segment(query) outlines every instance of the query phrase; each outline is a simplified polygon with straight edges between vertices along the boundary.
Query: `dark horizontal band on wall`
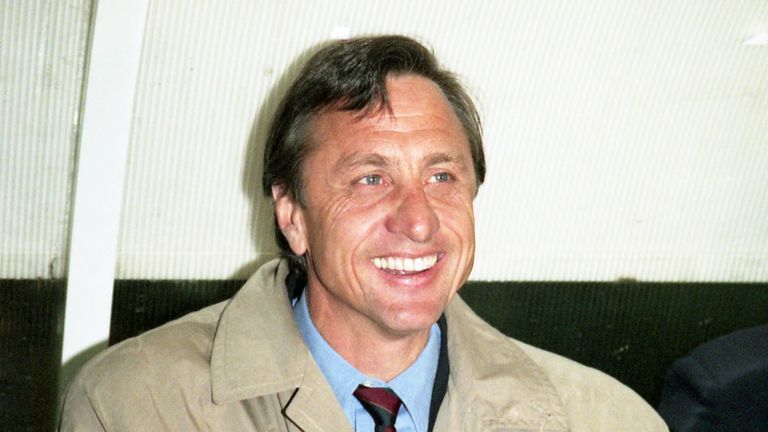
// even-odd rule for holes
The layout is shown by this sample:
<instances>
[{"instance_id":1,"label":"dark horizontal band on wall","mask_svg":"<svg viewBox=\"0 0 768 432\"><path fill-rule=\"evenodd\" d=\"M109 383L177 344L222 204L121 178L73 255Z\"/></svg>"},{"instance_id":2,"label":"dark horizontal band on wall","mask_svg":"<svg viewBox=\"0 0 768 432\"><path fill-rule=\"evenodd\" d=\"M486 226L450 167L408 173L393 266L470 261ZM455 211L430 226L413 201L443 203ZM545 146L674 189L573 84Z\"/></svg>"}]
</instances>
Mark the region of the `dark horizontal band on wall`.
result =
<instances>
[{"instance_id":1,"label":"dark horizontal band on wall","mask_svg":"<svg viewBox=\"0 0 768 432\"><path fill-rule=\"evenodd\" d=\"M53 430L58 402L57 393L62 341L63 316L65 301L65 280L20 279L0 279L0 431L34 431L47 432Z\"/></svg>"},{"instance_id":2,"label":"dark horizontal band on wall","mask_svg":"<svg viewBox=\"0 0 768 432\"><path fill-rule=\"evenodd\" d=\"M658 403L664 375L671 362L699 344L732 331L768 322L768 283L750 284L730 283L556 282L468 282L460 294L477 313L505 334L530 344L555 352L606 372L633 388L654 406ZM228 299L244 284L244 280L180 281L117 280L115 285L110 343L115 343L210 304Z\"/></svg>"},{"instance_id":3,"label":"dark horizontal band on wall","mask_svg":"<svg viewBox=\"0 0 768 432\"><path fill-rule=\"evenodd\" d=\"M504 333L523 341L566 356L609 373L636 390L653 405L657 404L664 374L672 361L699 344L735 330L768 322L768 283L641 283L523 282L469 282L460 294L476 312ZM0 431L50 431L57 406L57 383L61 349L65 294L65 280L0 280ZM115 284L110 339L113 344L210 304L230 298L244 283L238 280L188 281L117 280Z\"/></svg>"}]
</instances>

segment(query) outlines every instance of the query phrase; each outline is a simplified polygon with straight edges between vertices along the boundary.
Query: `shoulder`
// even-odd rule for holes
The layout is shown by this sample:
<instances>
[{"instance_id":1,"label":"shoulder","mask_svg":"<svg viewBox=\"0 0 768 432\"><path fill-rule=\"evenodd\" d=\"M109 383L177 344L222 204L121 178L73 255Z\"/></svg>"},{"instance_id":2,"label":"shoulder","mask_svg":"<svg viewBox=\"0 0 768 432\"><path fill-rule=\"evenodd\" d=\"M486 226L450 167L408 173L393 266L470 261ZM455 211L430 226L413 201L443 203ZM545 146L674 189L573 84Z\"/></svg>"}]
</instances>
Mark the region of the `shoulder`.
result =
<instances>
[{"instance_id":1,"label":"shoulder","mask_svg":"<svg viewBox=\"0 0 768 432\"><path fill-rule=\"evenodd\" d=\"M685 356L674 361L668 373L664 391L695 390L697 396L709 400L711 404L728 404L739 398L748 399L765 390L764 382L768 372L768 339L768 324L735 332L708 342L695 348Z\"/></svg>"},{"instance_id":2,"label":"shoulder","mask_svg":"<svg viewBox=\"0 0 768 432\"><path fill-rule=\"evenodd\" d=\"M556 354L511 339L511 343L517 344L546 374L556 389L571 421L573 431L584 430L667 431L667 427L653 408L635 392L614 378L602 372Z\"/></svg>"},{"instance_id":3,"label":"shoulder","mask_svg":"<svg viewBox=\"0 0 768 432\"><path fill-rule=\"evenodd\" d=\"M710 430L719 425L729 425L727 430L765 430L768 423L768 412L754 409L768 405L768 346L768 324L742 330L717 338L694 349L687 355L675 361L666 376L659 409L666 420L678 430Z\"/></svg>"},{"instance_id":4,"label":"shoulder","mask_svg":"<svg viewBox=\"0 0 768 432\"><path fill-rule=\"evenodd\" d=\"M210 356L217 323L226 303L220 303L190 314L109 348L86 363L71 383L65 401L64 414L88 411L101 422L119 421L120 416L131 416L145 408L151 412L152 408L145 405L169 398L168 389L175 389L188 397L210 398Z\"/></svg>"},{"instance_id":5,"label":"shoulder","mask_svg":"<svg viewBox=\"0 0 768 432\"><path fill-rule=\"evenodd\" d=\"M553 389L573 432L617 431L648 432L666 432L667 427L656 412L635 392L615 379L602 372L561 356L529 345L508 337L482 320L459 298L449 305L450 318L455 321L452 326L449 318L449 338L460 341L464 354L460 367L477 369L482 371L492 369L505 376L517 377L516 385L520 386L526 376L520 371L528 371L528 376L536 377L542 389ZM489 347L493 347L492 354L488 355ZM486 353L479 357L480 352Z\"/></svg>"}]
</instances>

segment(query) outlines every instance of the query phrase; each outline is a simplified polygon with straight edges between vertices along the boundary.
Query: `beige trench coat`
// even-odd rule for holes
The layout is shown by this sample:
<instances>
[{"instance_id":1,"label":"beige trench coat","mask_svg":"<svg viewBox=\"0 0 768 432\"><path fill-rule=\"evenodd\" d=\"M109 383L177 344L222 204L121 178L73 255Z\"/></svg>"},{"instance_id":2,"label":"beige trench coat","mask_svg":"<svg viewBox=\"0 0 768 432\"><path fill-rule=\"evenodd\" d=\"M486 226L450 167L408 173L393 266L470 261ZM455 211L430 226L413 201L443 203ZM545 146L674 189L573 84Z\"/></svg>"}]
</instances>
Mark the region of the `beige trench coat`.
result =
<instances>
[{"instance_id":1,"label":"beige trench coat","mask_svg":"<svg viewBox=\"0 0 768 432\"><path fill-rule=\"evenodd\" d=\"M287 266L276 260L264 265L229 302L211 306L108 349L88 363L71 384L66 397L60 429L64 431L284 431L342 432L352 430L330 387L308 351L294 323L284 284ZM435 431L497 432L530 431L615 432L620 431L659 432L668 430L661 419L637 394L601 372L507 338L478 318L458 296L447 308L448 348L451 369L447 392L436 421Z\"/></svg>"}]
</instances>

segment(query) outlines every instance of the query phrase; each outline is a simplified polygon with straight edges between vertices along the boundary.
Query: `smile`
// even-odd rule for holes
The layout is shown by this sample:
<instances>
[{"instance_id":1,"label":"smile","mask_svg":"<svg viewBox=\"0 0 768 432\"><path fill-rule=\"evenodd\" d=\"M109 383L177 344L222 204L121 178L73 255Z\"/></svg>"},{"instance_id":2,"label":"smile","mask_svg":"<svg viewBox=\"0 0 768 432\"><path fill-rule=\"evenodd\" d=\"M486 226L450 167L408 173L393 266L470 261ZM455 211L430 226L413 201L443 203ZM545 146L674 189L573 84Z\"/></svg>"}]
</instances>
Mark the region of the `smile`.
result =
<instances>
[{"instance_id":1,"label":"smile","mask_svg":"<svg viewBox=\"0 0 768 432\"><path fill-rule=\"evenodd\" d=\"M415 271L419 272L432 268L436 263L438 259L438 254L434 254L415 258L393 257L381 257L373 258L372 263L378 268L383 270L398 271L404 271L408 272Z\"/></svg>"}]
</instances>

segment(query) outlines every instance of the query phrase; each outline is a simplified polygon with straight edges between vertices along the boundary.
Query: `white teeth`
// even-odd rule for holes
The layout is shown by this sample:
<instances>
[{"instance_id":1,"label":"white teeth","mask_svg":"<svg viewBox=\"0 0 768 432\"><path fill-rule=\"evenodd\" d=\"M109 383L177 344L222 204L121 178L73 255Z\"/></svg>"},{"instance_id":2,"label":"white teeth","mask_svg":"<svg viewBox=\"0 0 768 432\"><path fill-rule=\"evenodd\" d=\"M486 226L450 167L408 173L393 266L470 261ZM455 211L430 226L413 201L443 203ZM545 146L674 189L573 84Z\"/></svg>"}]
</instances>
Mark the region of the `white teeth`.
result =
<instances>
[{"instance_id":1,"label":"white teeth","mask_svg":"<svg viewBox=\"0 0 768 432\"><path fill-rule=\"evenodd\" d=\"M403 269L406 271L413 271L414 269L414 260L410 258L405 258L403 261Z\"/></svg>"},{"instance_id":2,"label":"white teeth","mask_svg":"<svg viewBox=\"0 0 768 432\"><path fill-rule=\"evenodd\" d=\"M385 270L407 271L407 272L427 270L435 265L437 261L437 254L436 254L415 258L389 257L377 257L372 260L373 264L378 268Z\"/></svg>"}]
</instances>

